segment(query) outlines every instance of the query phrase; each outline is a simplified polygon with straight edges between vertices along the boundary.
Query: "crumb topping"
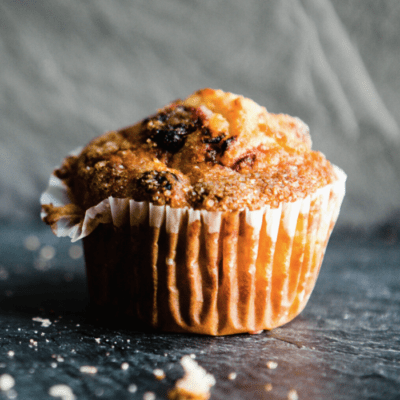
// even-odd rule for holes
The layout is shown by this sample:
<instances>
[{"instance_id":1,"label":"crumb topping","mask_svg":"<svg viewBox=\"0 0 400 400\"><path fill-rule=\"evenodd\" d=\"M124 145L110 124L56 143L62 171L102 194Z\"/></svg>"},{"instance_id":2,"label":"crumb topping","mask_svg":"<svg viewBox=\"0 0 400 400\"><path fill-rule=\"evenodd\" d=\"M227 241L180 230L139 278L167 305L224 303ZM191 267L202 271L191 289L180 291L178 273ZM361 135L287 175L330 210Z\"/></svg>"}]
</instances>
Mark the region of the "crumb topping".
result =
<instances>
[{"instance_id":1,"label":"crumb topping","mask_svg":"<svg viewBox=\"0 0 400 400\"><path fill-rule=\"evenodd\" d=\"M335 174L331 165L320 152L311 150L311 141L308 128L301 120L282 114L273 114L249 99L219 90L203 89L183 100L177 100L135 125L116 131L109 132L91 141L78 156L68 156L55 174L65 181L79 207L85 210L110 196L151 202L157 205L169 205L174 208L187 207L212 211L218 210L222 211L247 209L254 210L268 204L275 208L283 201L292 202L335 180Z\"/></svg>"}]
</instances>

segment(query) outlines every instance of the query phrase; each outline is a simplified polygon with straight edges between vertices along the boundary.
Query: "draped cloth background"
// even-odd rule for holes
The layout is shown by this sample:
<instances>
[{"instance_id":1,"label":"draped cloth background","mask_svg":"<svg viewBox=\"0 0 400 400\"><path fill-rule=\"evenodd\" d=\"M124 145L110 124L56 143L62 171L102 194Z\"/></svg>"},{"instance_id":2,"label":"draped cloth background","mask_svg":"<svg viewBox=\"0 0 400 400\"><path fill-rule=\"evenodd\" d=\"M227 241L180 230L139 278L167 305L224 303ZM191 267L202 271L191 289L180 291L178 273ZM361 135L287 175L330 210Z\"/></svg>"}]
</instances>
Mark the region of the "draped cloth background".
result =
<instances>
[{"instance_id":1,"label":"draped cloth background","mask_svg":"<svg viewBox=\"0 0 400 400\"><path fill-rule=\"evenodd\" d=\"M172 100L185 97L195 90L205 87L219 88L252 98L272 112L296 115L310 126L314 148L323 151L330 160L345 170L348 175L347 194L339 221L340 226L370 227L384 222L400 210L400 21L400 2L396 0L289 0L269 1L257 0L207 1L91 0L80 2L57 0L46 2L5 0L0 6L0 221L39 221L39 196L46 186L51 171L68 152L107 130L116 129L136 122Z\"/></svg>"}]
</instances>

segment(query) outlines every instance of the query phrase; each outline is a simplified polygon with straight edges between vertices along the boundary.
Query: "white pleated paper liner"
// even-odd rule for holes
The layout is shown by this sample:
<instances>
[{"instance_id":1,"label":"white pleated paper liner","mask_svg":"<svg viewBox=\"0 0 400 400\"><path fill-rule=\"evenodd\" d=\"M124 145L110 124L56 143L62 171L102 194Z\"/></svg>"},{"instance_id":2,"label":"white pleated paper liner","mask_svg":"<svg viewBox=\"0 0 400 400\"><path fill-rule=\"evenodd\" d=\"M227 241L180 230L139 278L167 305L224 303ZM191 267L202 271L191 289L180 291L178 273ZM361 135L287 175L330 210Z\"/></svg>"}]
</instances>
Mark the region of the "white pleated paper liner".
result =
<instances>
[{"instance_id":1,"label":"white pleated paper liner","mask_svg":"<svg viewBox=\"0 0 400 400\"><path fill-rule=\"evenodd\" d=\"M76 219L76 215L71 216L63 215L52 227L54 234L59 237L69 236L73 243L87 236L101 223L112 223L116 226L121 226L127 223L137 225L149 215L149 222L151 226L160 227L166 218L167 224L167 231L176 233L184 213L189 213L189 221L201 220L207 225L209 232L218 232L221 222L221 217L224 212L220 211L193 210L188 208L176 209L166 206L158 206L145 202L137 202L133 200L109 197L86 211L81 221L72 225L71 221ZM299 210L305 208L313 198L320 197L326 198L330 192L335 193L339 201L338 207L325 214L323 224L327 224L333 215L336 220L345 191L345 183L347 176L340 168L334 166L337 177L337 181L318 190L311 195L292 203L283 203L277 208L272 208L268 205L259 210L252 211L245 209L247 223L257 229L261 228L262 219L266 218L269 233L271 237L275 237L279 226L282 207L286 209L284 223L289 232L293 233L296 223ZM41 196L40 201L41 205L51 205L55 207L64 207L72 202L67 188L64 182L52 173L46 190ZM70 155L79 155L81 148L74 150ZM40 218L44 219L47 215L46 211L42 209Z\"/></svg>"},{"instance_id":2,"label":"white pleated paper liner","mask_svg":"<svg viewBox=\"0 0 400 400\"><path fill-rule=\"evenodd\" d=\"M158 259L160 254L172 254L165 259L153 265L153 287L160 292L162 287L166 288L163 301L157 300L157 293L142 293L141 297L148 295L152 305L147 317L138 311L142 318L147 319L155 327L170 331L182 331L214 335L219 335L270 329L288 322L301 312L307 302L316 281L328 239L336 221L345 192L346 174L335 166L337 180L303 199L290 203L281 203L277 209L267 205L260 210L252 211L246 209L238 212L212 212L187 208L175 209L168 206L157 206L150 203L110 197L86 211L80 222L76 224L76 215L65 215L52 225L53 232L58 236L69 236L73 242L86 237L100 224L111 224L116 227L129 226L147 226L152 229L164 231L169 238L177 237L197 225L201 227L184 243L190 254L194 242L204 242L203 254L197 253L186 260L187 266L180 268L176 249L171 249L172 238L163 249L156 243L152 248L157 248L159 253L148 255L149 259ZM52 175L47 189L41 197L41 204L61 207L70 203L67 189L61 180ZM179 291L180 280L189 285L185 296L189 296L184 302ZM213 279L212 287L204 287L204 267ZM107 300L107 290L115 290L105 287L102 296ZM141 304L133 304L133 309L140 310ZM161 269L169 272L165 278ZM240 236L231 233L241 231ZM47 215L43 210L42 219Z\"/></svg>"}]
</instances>

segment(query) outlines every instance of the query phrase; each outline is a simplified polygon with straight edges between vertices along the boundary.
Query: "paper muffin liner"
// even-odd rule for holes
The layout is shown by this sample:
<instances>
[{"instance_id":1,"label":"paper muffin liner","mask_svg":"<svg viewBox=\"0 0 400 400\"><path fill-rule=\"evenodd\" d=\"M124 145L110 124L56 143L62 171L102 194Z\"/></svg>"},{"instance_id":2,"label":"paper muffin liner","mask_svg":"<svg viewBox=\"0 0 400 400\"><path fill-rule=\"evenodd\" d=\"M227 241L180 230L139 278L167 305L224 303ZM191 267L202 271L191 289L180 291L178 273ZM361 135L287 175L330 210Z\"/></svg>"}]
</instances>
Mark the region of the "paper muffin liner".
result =
<instances>
[{"instance_id":1,"label":"paper muffin liner","mask_svg":"<svg viewBox=\"0 0 400 400\"><path fill-rule=\"evenodd\" d=\"M345 191L346 174L335 166L337 180L303 199L290 203L281 203L278 208L265 207L255 211L246 210L229 212L194 210L189 208L175 209L168 206L158 206L150 203L110 197L86 211L77 224L75 215L65 215L51 225L56 236L69 236L73 242L83 238L90 300L98 306L110 306L119 312L165 331L186 332L214 335L222 335L271 329L289 322L303 310L315 285L329 237L338 216ZM41 198L42 205L64 206L70 203L67 189L62 181L52 175L48 188ZM42 219L47 215L42 210Z\"/></svg>"}]
</instances>

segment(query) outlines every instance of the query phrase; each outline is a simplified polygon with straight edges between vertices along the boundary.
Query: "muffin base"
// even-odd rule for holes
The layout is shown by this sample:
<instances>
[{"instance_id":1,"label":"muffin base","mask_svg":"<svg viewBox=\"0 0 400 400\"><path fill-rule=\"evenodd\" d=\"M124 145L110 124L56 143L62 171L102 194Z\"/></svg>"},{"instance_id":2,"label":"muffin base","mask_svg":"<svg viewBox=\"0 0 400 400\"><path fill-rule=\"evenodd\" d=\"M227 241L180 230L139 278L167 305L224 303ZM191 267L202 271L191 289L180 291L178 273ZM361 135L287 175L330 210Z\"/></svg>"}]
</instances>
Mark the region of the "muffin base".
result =
<instances>
[{"instance_id":1,"label":"muffin base","mask_svg":"<svg viewBox=\"0 0 400 400\"><path fill-rule=\"evenodd\" d=\"M163 331L184 332L213 335L224 335L248 332L252 333L280 326L290 321L302 311L308 300L316 281L329 237L337 217L344 192L344 182L318 190L315 194L295 203L282 204L278 209L267 209L254 212L244 211L221 213L202 213L198 211L160 207L128 201L127 210L112 215L130 215L130 224L124 223L124 217L117 222L101 224L89 235L83 238L90 297L95 305L112 308L127 319L139 320L149 326Z\"/></svg>"}]
</instances>

